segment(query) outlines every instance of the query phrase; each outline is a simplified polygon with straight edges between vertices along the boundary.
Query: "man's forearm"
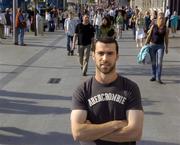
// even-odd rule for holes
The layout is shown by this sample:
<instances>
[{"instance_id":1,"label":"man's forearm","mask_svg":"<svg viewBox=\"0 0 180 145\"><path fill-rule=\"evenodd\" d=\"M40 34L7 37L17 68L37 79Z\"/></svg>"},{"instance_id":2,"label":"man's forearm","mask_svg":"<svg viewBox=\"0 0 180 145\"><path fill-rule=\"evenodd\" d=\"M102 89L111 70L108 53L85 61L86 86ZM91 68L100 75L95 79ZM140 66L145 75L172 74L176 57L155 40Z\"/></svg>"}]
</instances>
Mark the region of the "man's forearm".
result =
<instances>
[{"instance_id":1,"label":"man's forearm","mask_svg":"<svg viewBox=\"0 0 180 145\"><path fill-rule=\"evenodd\" d=\"M109 134L104 136L105 137L103 137L100 139L106 141L119 142L124 142L137 141L141 139L142 132L140 130L132 129L127 126L128 127L125 127L116 131L113 132Z\"/></svg>"},{"instance_id":2,"label":"man's forearm","mask_svg":"<svg viewBox=\"0 0 180 145\"><path fill-rule=\"evenodd\" d=\"M77 36L77 34L74 34L73 39L73 45L74 47L76 42Z\"/></svg>"},{"instance_id":3,"label":"man's forearm","mask_svg":"<svg viewBox=\"0 0 180 145\"><path fill-rule=\"evenodd\" d=\"M74 135L73 136L75 140L86 141L92 141L102 138L102 137L107 135L113 132L118 129L123 127L122 122L123 121L111 121L106 123L100 124L91 124L87 123L83 124L77 124L78 128L77 126L75 130L74 131L72 127L72 130Z\"/></svg>"},{"instance_id":4,"label":"man's forearm","mask_svg":"<svg viewBox=\"0 0 180 145\"><path fill-rule=\"evenodd\" d=\"M102 140L116 142L124 142L137 141L141 139L143 127L143 118L144 114L143 111L135 110L131 110L127 112L128 116L127 114L128 121L128 125L123 127L124 128L115 131L101 138Z\"/></svg>"}]
</instances>

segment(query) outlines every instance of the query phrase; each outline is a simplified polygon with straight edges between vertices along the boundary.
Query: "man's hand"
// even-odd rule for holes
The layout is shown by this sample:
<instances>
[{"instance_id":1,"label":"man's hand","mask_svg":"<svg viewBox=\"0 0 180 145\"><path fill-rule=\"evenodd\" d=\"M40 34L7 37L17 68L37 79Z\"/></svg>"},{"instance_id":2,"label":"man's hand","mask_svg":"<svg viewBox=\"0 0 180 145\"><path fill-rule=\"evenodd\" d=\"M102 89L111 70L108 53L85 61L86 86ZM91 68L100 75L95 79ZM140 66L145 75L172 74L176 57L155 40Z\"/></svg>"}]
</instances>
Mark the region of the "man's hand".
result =
<instances>
[{"instance_id":1,"label":"man's hand","mask_svg":"<svg viewBox=\"0 0 180 145\"><path fill-rule=\"evenodd\" d=\"M168 48L165 48L165 53L168 54Z\"/></svg>"},{"instance_id":2,"label":"man's hand","mask_svg":"<svg viewBox=\"0 0 180 145\"><path fill-rule=\"evenodd\" d=\"M72 43L72 48L74 51L75 47L75 43Z\"/></svg>"},{"instance_id":3,"label":"man's hand","mask_svg":"<svg viewBox=\"0 0 180 145\"><path fill-rule=\"evenodd\" d=\"M124 120L125 121L117 120L113 120L115 121L109 121L111 122L111 126L115 129L114 130L120 129L128 125L128 122ZM88 124L93 124L88 120L87 119L85 123Z\"/></svg>"}]
</instances>

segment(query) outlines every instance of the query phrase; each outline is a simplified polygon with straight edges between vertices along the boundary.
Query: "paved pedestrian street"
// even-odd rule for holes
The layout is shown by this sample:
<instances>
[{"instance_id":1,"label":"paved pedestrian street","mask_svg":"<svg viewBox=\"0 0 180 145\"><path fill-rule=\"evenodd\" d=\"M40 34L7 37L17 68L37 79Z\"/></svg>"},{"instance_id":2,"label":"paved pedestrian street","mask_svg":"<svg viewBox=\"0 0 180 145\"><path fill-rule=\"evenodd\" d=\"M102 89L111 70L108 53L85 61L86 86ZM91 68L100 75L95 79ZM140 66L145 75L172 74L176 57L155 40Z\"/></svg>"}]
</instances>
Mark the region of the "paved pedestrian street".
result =
<instances>
[{"instance_id":1,"label":"paved pedestrian street","mask_svg":"<svg viewBox=\"0 0 180 145\"><path fill-rule=\"evenodd\" d=\"M13 45L12 38L0 40L0 145L78 145L78 142L74 142L71 134L70 123L71 101L73 91L77 86L79 84L91 76L95 74L95 68L92 59L90 59L88 71L86 77L82 76L77 54L77 48L74 56L67 56L66 43L66 38L63 31L57 31L55 32L46 32L44 36L35 36L31 33L25 34L25 42L28 46L21 46ZM136 47L136 43L131 34L131 30L123 32L123 38L118 41L120 48L120 57L118 61L117 68L120 74L133 80L139 85L141 92L145 116L144 121L144 125L142 141L138 142L138 145L180 145L180 59L180 36L175 38L170 37L169 42L169 53L164 55L164 59L162 77L162 81L166 83L161 85L156 82L150 82L151 74L151 65L146 65L138 64L136 58L139 51Z\"/></svg>"}]
</instances>

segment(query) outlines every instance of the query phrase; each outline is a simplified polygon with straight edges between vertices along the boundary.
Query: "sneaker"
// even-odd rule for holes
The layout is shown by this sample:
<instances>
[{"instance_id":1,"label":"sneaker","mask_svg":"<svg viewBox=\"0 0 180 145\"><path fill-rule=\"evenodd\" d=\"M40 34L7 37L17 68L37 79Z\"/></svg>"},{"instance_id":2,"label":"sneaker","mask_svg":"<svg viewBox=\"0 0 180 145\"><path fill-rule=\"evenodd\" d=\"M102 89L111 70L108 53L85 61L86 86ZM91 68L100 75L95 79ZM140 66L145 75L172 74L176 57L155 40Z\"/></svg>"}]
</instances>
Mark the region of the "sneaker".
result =
<instances>
[{"instance_id":1,"label":"sneaker","mask_svg":"<svg viewBox=\"0 0 180 145\"><path fill-rule=\"evenodd\" d=\"M16 43L15 41L14 45L18 45L17 41Z\"/></svg>"},{"instance_id":2,"label":"sneaker","mask_svg":"<svg viewBox=\"0 0 180 145\"><path fill-rule=\"evenodd\" d=\"M67 55L70 56L70 51L68 51Z\"/></svg>"},{"instance_id":3,"label":"sneaker","mask_svg":"<svg viewBox=\"0 0 180 145\"><path fill-rule=\"evenodd\" d=\"M164 84L159 78L158 83L160 84Z\"/></svg>"},{"instance_id":4,"label":"sneaker","mask_svg":"<svg viewBox=\"0 0 180 145\"><path fill-rule=\"evenodd\" d=\"M72 57L74 54L74 50L70 50L72 51L70 52Z\"/></svg>"},{"instance_id":5,"label":"sneaker","mask_svg":"<svg viewBox=\"0 0 180 145\"><path fill-rule=\"evenodd\" d=\"M86 72L83 72L83 76L87 76Z\"/></svg>"},{"instance_id":6,"label":"sneaker","mask_svg":"<svg viewBox=\"0 0 180 145\"><path fill-rule=\"evenodd\" d=\"M152 81L156 81L156 79L157 78L153 77L149 80Z\"/></svg>"},{"instance_id":7,"label":"sneaker","mask_svg":"<svg viewBox=\"0 0 180 145\"><path fill-rule=\"evenodd\" d=\"M20 44L20 46L27 46L27 44Z\"/></svg>"}]
</instances>

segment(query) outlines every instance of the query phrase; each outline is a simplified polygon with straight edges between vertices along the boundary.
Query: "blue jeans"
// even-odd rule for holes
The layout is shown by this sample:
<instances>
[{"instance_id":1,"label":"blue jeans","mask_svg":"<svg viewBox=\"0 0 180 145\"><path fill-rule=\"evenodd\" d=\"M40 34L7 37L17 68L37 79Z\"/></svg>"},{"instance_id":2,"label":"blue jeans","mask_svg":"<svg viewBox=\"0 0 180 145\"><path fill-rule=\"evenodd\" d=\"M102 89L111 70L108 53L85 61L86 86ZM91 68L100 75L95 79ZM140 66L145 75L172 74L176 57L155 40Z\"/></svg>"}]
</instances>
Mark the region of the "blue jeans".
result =
<instances>
[{"instance_id":1,"label":"blue jeans","mask_svg":"<svg viewBox=\"0 0 180 145\"><path fill-rule=\"evenodd\" d=\"M25 44L24 43L24 28L19 28L18 27L17 32L19 43L21 45Z\"/></svg>"},{"instance_id":2,"label":"blue jeans","mask_svg":"<svg viewBox=\"0 0 180 145\"><path fill-rule=\"evenodd\" d=\"M70 52L71 50L71 48L73 40L73 36L71 36L67 35L67 51Z\"/></svg>"},{"instance_id":3,"label":"blue jeans","mask_svg":"<svg viewBox=\"0 0 180 145\"><path fill-rule=\"evenodd\" d=\"M95 25L95 36L97 40L99 37L100 29L98 25Z\"/></svg>"},{"instance_id":4,"label":"blue jeans","mask_svg":"<svg viewBox=\"0 0 180 145\"><path fill-rule=\"evenodd\" d=\"M149 46L151 47L150 48L149 50L151 58L152 64L152 73L153 77L158 79L159 81L161 78L162 67L164 52L164 48L165 48L163 44L153 44Z\"/></svg>"}]
</instances>

